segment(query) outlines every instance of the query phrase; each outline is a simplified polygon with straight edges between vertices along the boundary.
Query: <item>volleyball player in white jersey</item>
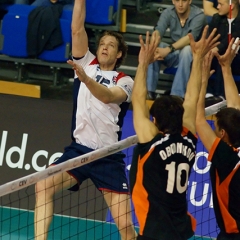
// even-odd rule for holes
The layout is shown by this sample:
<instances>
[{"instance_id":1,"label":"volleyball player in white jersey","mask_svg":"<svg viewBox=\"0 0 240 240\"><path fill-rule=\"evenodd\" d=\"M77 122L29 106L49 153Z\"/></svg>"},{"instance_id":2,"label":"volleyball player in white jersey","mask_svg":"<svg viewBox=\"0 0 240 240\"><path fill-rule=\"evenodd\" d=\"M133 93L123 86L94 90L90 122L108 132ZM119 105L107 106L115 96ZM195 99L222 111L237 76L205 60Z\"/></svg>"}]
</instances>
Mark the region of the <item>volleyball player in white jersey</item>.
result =
<instances>
[{"instance_id":1,"label":"volleyball player in white jersey","mask_svg":"<svg viewBox=\"0 0 240 240\"><path fill-rule=\"evenodd\" d=\"M131 97L133 81L130 77L116 71L126 55L127 47L120 34L113 32L105 32L99 41L96 56L91 53L88 48L88 38L84 26L86 12L85 7L85 0L75 0L72 24L72 48L73 60L68 61L75 71L74 90L74 106L72 120L72 143L65 150L63 154L54 164L58 164L96 149L108 146L118 141L121 136L121 128ZM57 192L63 189L68 189L73 191L77 191L81 183L88 178L92 180L96 187L101 191L115 221L121 235L122 240L131 240L136 238L136 233L132 224L128 186L125 171L125 165L123 160L124 154L117 153L75 169L62 173L36 183L35 229L35 239L47 239L47 232L52 219L53 211L53 195Z\"/></svg>"}]
</instances>

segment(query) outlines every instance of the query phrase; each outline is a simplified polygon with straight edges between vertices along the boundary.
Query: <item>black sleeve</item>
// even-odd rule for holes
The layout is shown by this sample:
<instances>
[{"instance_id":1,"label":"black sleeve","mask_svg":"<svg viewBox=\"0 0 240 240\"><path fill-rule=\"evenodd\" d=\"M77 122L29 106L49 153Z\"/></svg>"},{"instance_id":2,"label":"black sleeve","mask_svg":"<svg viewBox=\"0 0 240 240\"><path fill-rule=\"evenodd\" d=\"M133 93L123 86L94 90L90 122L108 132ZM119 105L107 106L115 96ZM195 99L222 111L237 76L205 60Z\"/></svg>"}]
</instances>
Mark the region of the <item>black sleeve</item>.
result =
<instances>
[{"instance_id":1,"label":"black sleeve","mask_svg":"<svg viewBox=\"0 0 240 240\"><path fill-rule=\"evenodd\" d=\"M230 146L226 143L221 140L218 145L213 155L212 162L212 163L217 170L221 181L223 181L233 170L236 166L240 160L240 159L238 155L238 150Z\"/></svg>"}]
</instances>

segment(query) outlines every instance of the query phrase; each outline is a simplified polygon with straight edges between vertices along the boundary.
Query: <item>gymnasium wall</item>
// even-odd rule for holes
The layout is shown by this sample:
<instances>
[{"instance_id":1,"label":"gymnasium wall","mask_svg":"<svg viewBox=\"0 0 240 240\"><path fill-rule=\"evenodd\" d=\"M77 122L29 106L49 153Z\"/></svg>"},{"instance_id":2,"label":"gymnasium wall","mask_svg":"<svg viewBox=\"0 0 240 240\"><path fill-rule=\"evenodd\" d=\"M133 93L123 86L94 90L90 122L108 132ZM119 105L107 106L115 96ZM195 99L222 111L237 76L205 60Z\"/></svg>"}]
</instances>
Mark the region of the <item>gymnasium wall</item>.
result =
<instances>
[{"instance_id":1,"label":"gymnasium wall","mask_svg":"<svg viewBox=\"0 0 240 240\"><path fill-rule=\"evenodd\" d=\"M72 108L72 102L53 100L48 100L4 94L0 94L0 161L0 185L44 169L63 153L64 147L71 143L70 129ZM71 201L69 197L69 191L66 191L62 194L58 194L55 201L55 212L65 211L62 214L78 217L86 217L86 213L90 219L105 220L106 216L106 207L100 193L96 190L91 181L86 181L82 186L82 190L76 193L71 193ZM34 186L30 186L28 190L30 200L25 201L21 201L21 206L19 206L19 201L16 201L16 207L27 209L34 209L35 200L34 197ZM92 198L92 195L96 197L98 202L96 206L94 201L86 202L88 198ZM18 199L18 194L16 191L14 199ZM72 208L62 207L62 203L66 206L72 206ZM93 211L95 208L95 214Z\"/></svg>"}]
</instances>

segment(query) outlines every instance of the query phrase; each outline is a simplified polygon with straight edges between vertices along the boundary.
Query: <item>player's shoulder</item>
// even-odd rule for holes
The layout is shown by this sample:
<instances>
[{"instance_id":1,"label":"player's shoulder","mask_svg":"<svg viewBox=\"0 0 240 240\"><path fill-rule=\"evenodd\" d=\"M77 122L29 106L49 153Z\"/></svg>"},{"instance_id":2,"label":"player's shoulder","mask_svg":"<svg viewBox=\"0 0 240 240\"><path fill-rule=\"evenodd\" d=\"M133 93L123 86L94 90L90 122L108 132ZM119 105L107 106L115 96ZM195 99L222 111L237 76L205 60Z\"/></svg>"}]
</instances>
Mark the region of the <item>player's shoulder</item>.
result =
<instances>
[{"instance_id":1,"label":"player's shoulder","mask_svg":"<svg viewBox=\"0 0 240 240\"><path fill-rule=\"evenodd\" d=\"M121 80L119 79L124 79L129 81L133 81L132 77L131 77L123 72L117 72L116 82L117 81Z\"/></svg>"}]
</instances>

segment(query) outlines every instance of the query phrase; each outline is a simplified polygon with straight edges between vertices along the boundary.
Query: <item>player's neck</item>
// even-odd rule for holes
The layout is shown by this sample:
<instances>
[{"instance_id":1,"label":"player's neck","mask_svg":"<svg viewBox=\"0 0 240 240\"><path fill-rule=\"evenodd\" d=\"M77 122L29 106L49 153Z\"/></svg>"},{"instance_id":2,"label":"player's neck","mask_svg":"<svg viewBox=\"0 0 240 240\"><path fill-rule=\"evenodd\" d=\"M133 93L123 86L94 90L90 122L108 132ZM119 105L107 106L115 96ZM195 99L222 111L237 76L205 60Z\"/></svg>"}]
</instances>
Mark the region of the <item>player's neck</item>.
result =
<instances>
[{"instance_id":1,"label":"player's neck","mask_svg":"<svg viewBox=\"0 0 240 240\"><path fill-rule=\"evenodd\" d=\"M114 65L108 65L102 64L98 67L100 67L100 70L105 71L112 71L116 68L115 67Z\"/></svg>"}]
</instances>

